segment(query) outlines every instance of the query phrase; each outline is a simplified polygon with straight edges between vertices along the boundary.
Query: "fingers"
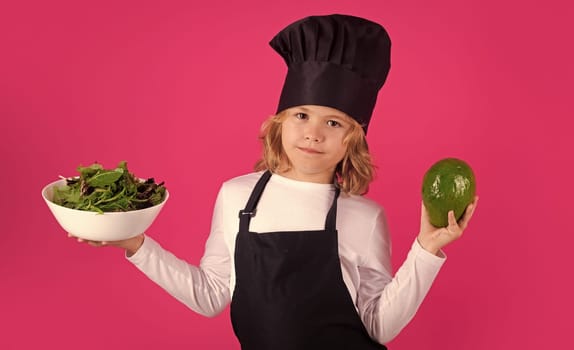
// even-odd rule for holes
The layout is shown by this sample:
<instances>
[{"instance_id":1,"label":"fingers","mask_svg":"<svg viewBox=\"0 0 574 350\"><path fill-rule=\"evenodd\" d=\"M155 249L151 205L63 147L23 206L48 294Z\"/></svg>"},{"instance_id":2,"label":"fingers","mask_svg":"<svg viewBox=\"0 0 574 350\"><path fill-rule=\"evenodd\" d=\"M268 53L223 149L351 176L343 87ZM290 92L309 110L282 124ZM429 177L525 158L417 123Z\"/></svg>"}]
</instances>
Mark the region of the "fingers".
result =
<instances>
[{"instance_id":1,"label":"fingers","mask_svg":"<svg viewBox=\"0 0 574 350\"><path fill-rule=\"evenodd\" d=\"M427 211L423 201L421 201L421 227L425 225L425 223L429 222L429 220L428 211Z\"/></svg>"},{"instance_id":2,"label":"fingers","mask_svg":"<svg viewBox=\"0 0 574 350\"><path fill-rule=\"evenodd\" d=\"M453 233L461 235L468 225L469 222L473 215L478 199L476 195L474 201L470 204L466 208L463 216L459 222L457 222L454 213L452 210L448 212L448 223L447 230L449 233Z\"/></svg>"},{"instance_id":3,"label":"fingers","mask_svg":"<svg viewBox=\"0 0 574 350\"><path fill-rule=\"evenodd\" d=\"M461 220L460 221L459 225L463 230L467 227L468 223L472 217L476 207L479 197L475 195L475 198L473 202L467 206L467 207Z\"/></svg>"},{"instance_id":4,"label":"fingers","mask_svg":"<svg viewBox=\"0 0 574 350\"><path fill-rule=\"evenodd\" d=\"M425 206L423 201L421 201L421 212L423 219L427 220L429 219L428 212Z\"/></svg>"},{"instance_id":5,"label":"fingers","mask_svg":"<svg viewBox=\"0 0 574 350\"><path fill-rule=\"evenodd\" d=\"M85 243L84 242L91 246L96 247L106 246L108 242L102 241L96 241L88 240L73 236L72 234L68 233L68 237L72 238L76 238L77 242L81 243Z\"/></svg>"},{"instance_id":6,"label":"fingers","mask_svg":"<svg viewBox=\"0 0 574 350\"><path fill-rule=\"evenodd\" d=\"M446 229L450 235L460 236L462 234L462 230L458 223L457 223L455 215L453 210L448 211L448 225Z\"/></svg>"}]
</instances>

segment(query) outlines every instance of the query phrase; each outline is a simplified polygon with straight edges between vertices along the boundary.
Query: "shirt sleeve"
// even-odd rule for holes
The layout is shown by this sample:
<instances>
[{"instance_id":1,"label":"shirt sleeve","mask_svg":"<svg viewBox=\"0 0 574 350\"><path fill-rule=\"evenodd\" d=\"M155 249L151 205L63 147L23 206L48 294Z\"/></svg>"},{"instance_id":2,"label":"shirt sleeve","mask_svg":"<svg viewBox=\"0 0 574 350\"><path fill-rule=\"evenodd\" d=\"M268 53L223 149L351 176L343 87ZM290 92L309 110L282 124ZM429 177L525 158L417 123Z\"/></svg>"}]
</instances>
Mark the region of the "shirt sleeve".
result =
<instances>
[{"instance_id":1,"label":"shirt sleeve","mask_svg":"<svg viewBox=\"0 0 574 350\"><path fill-rule=\"evenodd\" d=\"M229 280L230 276L230 260L229 251L225 243L221 220L222 204L219 193L215 206L211 232L206 244L205 252L199 266L192 265L183 260L178 258L170 252L164 249L152 237L146 236L142 245L135 254L126 258L149 278L165 290L171 295L194 311L205 316L213 317L223 311L230 302Z\"/></svg>"},{"instance_id":2,"label":"shirt sleeve","mask_svg":"<svg viewBox=\"0 0 574 350\"><path fill-rule=\"evenodd\" d=\"M371 337L382 343L386 343L390 341L408 324L415 314L429 290L440 269L447 258L442 252L440 257L424 250L416 239L413 243L405 261L393 277L390 265L390 239L384 214L381 212L374 229L369 245L370 251L365 265L359 267L360 283L358 290L357 302L360 315Z\"/></svg>"}]
</instances>

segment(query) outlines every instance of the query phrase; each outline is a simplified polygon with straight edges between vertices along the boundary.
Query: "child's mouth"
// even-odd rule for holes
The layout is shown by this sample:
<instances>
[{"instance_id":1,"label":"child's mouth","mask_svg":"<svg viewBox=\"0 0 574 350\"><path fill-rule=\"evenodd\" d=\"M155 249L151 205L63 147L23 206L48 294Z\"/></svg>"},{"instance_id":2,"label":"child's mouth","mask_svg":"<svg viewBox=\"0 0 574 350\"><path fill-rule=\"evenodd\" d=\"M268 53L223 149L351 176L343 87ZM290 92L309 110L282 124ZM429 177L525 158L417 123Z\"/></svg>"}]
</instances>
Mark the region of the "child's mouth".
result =
<instances>
[{"instance_id":1,"label":"child's mouth","mask_svg":"<svg viewBox=\"0 0 574 350\"><path fill-rule=\"evenodd\" d=\"M299 147L299 149L305 153L314 154L318 154L323 153L319 151L312 148Z\"/></svg>"}]
</instances>

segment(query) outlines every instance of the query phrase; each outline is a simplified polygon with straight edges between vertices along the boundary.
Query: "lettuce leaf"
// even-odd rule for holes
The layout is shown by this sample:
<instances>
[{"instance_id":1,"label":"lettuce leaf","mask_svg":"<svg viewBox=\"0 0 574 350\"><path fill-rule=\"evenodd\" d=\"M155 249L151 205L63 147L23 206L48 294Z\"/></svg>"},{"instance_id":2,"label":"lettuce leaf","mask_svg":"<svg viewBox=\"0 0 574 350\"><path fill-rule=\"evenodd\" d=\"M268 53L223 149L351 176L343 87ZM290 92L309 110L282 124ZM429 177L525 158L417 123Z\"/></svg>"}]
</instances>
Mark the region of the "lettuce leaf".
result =
<instances>
[{"instance_id":1,"label":"lettuce leaf","mask_svg":"<svg viewBox=\"0 0 574 350\"><path fill-rule=\"evenodd\" d=\"M80 175L66 179L66 185L54 188L53 202L64 207L80 210L92 211L100 213L109 212L120 212L144 209L161 203L165 197L166 190L163 182L157 184L153 178L141 180L128 171L127 161L121 161L115 169L106 169L97 162L87 167L80 166L76 169Z\"/></svg>"}]
</instances>

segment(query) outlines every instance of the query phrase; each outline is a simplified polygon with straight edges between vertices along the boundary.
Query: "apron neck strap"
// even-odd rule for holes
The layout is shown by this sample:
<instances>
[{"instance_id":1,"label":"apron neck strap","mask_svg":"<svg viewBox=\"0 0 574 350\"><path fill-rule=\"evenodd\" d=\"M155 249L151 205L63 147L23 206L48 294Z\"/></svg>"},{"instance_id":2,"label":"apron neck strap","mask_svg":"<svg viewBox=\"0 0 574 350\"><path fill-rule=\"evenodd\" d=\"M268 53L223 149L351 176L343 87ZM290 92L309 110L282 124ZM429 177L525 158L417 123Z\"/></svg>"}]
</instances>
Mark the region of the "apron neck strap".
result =
<instances>
[{"instance_id":1,"label":"apron neck strap","mask_svg":"<svg viewBox=\"0 0 574 350\"><path fill-rule=\"evenodd\" d=\"M329 232L335 231L336 229L337 206L337 200L339 196L340 192L340 191L339 187L335 187L335 195L330 209L327 215L325 222L325 230Z\"/></svg>"},{"instance_id":2,"label":"apron neck strap","mask_svg":"<svg viewBox=\"0 0 574 350\"><path fill-rule=\"evenodd\" d=\"M268 169L261 177L258 181L250 196L245 208L245 209L239 211L240 225L240 230L245 232L249 231L249 224L252 217L255 216L256 206L262 194L264 189L272 174Z\"/></svg>"},{"instance_id":3,"label":"apron neck strap","mask_svg":"<svg viewBox=\"0 0 574 350\"><path fill-rule=\"evenodd\" d=\"M258 181L253 190L246 205L245 209L239 211L240 225L240 230L247 232L248 231L251 218L255 216L257 205L265 187L269 180L272 174L268 169L264 173ZM340 194L340 190L337 185L335 188L335 195L331 206L325 221L325 230L330 231L336 231L337 200Z\"/></svg>"}]
</instances>

